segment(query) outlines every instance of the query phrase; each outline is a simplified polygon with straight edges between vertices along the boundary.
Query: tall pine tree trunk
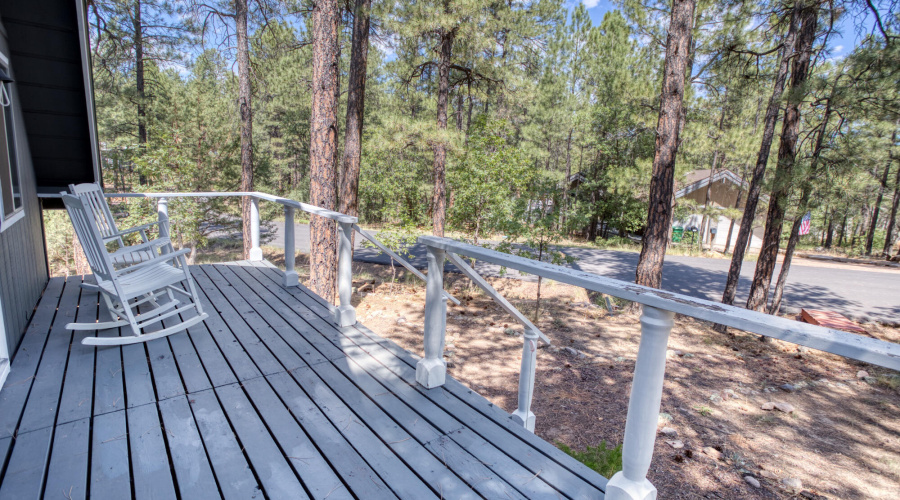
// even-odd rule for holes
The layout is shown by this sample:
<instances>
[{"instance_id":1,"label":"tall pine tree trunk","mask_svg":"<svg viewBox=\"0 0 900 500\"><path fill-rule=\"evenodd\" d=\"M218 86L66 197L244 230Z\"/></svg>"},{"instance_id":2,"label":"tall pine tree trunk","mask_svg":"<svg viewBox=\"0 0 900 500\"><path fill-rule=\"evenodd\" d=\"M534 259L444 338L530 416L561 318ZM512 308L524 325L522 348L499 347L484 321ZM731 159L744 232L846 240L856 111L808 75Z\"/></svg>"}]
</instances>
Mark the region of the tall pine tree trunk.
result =
<instances>
[{"instance_id":1,"label":"tall pine tree trunk","mask_svg":"<svg viewBox=\"0 0 900 500\"><path fill-rule=\"evenodd\" d=\"M892 206L889 221L887 228L883 250L883 254L886 259L890 259L893 243L894 235L894 231L897 221L898 206L900 208L900 167L898 167L895 178ZM896 144L897 134L896 129L892 135L892 144ZM894 160L892 149L889 155L890 161Z\"/></svg>"},{"instance_id":2,"label":"tall pine tree trunk","mask_svg":"<svg viewBox=\"0 0 900 500\"><path fill-rule=\"evenodd\" d=\"M340 203L340 212L354 216L358 216L358 195L361 155L361 141L364 119L365 89L367 69L369 28L369 14L372 0L356 0L354 6L354 18L348 88L348 96L346 122L346 134L342 164Z\"/></svg>"},{"instance_id":3,"label":"tall pine tree trunk","mask_svg":"<svg viewBox=\"0 0 900 500\"><path fill-rule=\"evenodd\" d=\"M563 184L562 203L560 214L560 228L562 232L567 233L566 225L567 221L567 214L569 203L569 180L571 176L571 145L573 132L574 128L570 128L567 139L566 154L566 172Z\"/></svg>"},{"instance_id":4,"label":"tall pine tree trunk","mask_svg":"<svg viewBox=\"0 0 900 500\"><path fill-rule=\"evenodd\" d=\"M729 305L733 304L744 256L752 240L753 225L776 126L780 110L781 100L794 50L794 43L800 23L800 5L798 1L792 11L788 30L782 42L779 67L765 113L762 139L755 166L752 172L745 205L723 295L722 303ZM715 329L724 333L725 327L719 324Z\"/></svg>"},{"instance_id":5,"label":"tall pine tree trunk","mask_svg":"<svg viewBox=\"0 0 900 500\"><path fill-rule=\"evenodd\" d=\"M640 258L636 271L636 283L658 289L661 284L663 266L673 211L672 201L674 194L674 170L679 142L680 122L682 115L686 73L692 45L692 32L695 4L695 0L674 0L668 32L664 76L657 129L656 147L650 186L647 227L644 233Z\"/></svg>"},{"instance_id":6,"label":"tall pine tree trunk","mask_svg":"<svg viewBox=\"0 0 900 500\"><path fill-rule=\"evenodd\" d=\"M338 34L339 12L337 0L319 0L313 6L313 80L310 131L310 157L311 183L310 196L312 204L332 211L336 204L336 175L335 154L337 139L337 101L335 97L338 75ZM337 244L335 223L329 219L313 216L310 223L311 241L310 265L311 269L311 287L313 291L330 302L334 300Z\"/></svg>"},{"instance_id":7,"label":"tall pine tree trunk","mask_svg":"<svg viewBox=\"0 0 900 500\"><path fill-rule=\"evenodd\" d=\"M136 0L134 6L133 19L132 17L134 34L133 41L135 60L135 71L137 98L138 132L139 147L143 149L148 141L148 136L146 118L146 94L145 85L144 48L141 0ZM139 176L139 182L142 186L148 182L142 172Z\"/></svg>"},{"instance_id":8,"label":"tall pine tree trunk","mask_svg":"<svg viewBox=\"0 0 900 500\"><path fill-rule=\"evenodd\" d=\"M809 174L801 180L802 190L797 215L793 223L774 292L770 314L777 314L780 309L785 284L790 270L793 254L800 237L799 230L802 219L807 212L812 191L811 179L815 179L824 173L820 171L820 159L828 126L833 110L832 105L836 92L838 79L835 79L832 84L831 92L826 101L821 124L816 135Z\"/></svg>"},{"instance_id":9,"label":"tall pine tree trunk","mask_svg":"<svg viewBox=\"0 0 900 500\"><path fill-rule=\"evenodd\" d=\"M892 162L892 159L889 159L885 166L880 182L871 220L866 240L865 249L865 255L871 255L874 239L876 229L880 212L880 207L883 200L884 193L886 189Z\"/></svg>"},{"instance_id":10,"label":"tall pine tree trunk","mask_svg":"<svg viewBox=\"0 0 900 500\"><path fill-rule=\"evenodd\" d=\"M809 71L816 34L818 5L814 4L804 8L801 15L801 25L796 46L797 57L793 61L791 80L791 89L786 106L773 188L770 200L763 242L750 291L747 308L753 310L763 311L767 304L768 293L777 259L787 201L791 188L800 124L800 106L804 95L803 90Z\"/></svg>"},{"instance_id":11,"label":"tall pine tree trunk","mask_svg":"<svg viewBox=\"0 0 900 500\"><path fill-rule=\"evenodd\" d=\"M437 124L440 136L432 145L434 155L433 168L433 183L434 183L432 208L433 234L442 237L444 233L447 206L446 193L446 160L447 146L446 139L443 135L447 128L447 112L450 86L449 80L452 49L457 30L455 27L450 30L442 29L440 41L439 83L437 101Z\"/></svg>"},{"instance_id":12,"label":"tall pine tree trunk","mask_svg":"<svg viewBox=\"0 0 900 500\"><path fill-rule=\"evenodd\" d=\"M239 82L240 138L241 181L239 189L243 192L253 192L252 134L252 110L250 76L249 38L248 33L248 5L247 0L234 0L235 12ZM250 221L251 201L248 197L243 197L241 209L243 248L244 259L248 259L252 244L251 239L251 225Z\"/></svg>"}]
</instances>

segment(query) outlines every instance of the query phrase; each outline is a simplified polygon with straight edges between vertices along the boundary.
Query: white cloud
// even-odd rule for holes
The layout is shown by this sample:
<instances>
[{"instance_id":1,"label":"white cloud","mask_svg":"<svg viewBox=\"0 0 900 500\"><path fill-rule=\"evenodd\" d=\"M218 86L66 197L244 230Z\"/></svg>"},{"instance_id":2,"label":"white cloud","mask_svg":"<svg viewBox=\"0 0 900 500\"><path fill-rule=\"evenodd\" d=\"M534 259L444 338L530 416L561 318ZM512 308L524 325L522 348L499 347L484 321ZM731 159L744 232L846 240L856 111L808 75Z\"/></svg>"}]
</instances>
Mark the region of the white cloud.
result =
<instances>
[{"instance_id":1,"label":"white cloud","mask_svg":"<svg viewBox=\"0 0 900 500\"><path fill-rule=\"evenodd\" d=\"M842 45L838 45L834 47L833 51L836 53L842 52L844 48L844 46Z\"/></svg>"},{"instance_id":2,"label":"white cloud","mask_svg":"<svg viewBox=\"0 0 900 500\"><path fill-rule=\"evenodd\" d=\"M582 2L585 6L587 9L591 9L595 7L599 4L600 0L582 0Z\"/></svg>"}]
</instances>

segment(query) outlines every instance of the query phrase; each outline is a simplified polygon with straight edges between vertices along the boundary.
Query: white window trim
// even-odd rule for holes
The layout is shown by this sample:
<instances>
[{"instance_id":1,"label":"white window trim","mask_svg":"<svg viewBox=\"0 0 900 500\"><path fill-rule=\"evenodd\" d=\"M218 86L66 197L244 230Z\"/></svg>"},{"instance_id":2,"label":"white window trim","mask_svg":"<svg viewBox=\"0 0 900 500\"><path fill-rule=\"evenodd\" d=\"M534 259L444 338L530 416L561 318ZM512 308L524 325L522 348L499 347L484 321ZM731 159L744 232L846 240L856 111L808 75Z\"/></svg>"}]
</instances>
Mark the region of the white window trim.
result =
<instances>
[{"instance_id":1,"label":"white window trim","mask_svg":"<svg viewBox=\"0 0 900 500\"><path fill-rule=\"evenodd\" d=\"M15 223L24 218L25 212L24 204L19 208L14 211L12 215L6 218L3 217L2 204L2 200L0 200L0 234L15 224ZM14 149L16 157L16 168L18 169L20 165L19 150L16 140L15 128L13 128L13 133ZM9 58L2 52L0 52L0 62L9 69ZM21 178L19 180L20 184L19 188L21 189ZM19 170L19 174L21 175L21 170Z\"/></svg>"}]
</instances>

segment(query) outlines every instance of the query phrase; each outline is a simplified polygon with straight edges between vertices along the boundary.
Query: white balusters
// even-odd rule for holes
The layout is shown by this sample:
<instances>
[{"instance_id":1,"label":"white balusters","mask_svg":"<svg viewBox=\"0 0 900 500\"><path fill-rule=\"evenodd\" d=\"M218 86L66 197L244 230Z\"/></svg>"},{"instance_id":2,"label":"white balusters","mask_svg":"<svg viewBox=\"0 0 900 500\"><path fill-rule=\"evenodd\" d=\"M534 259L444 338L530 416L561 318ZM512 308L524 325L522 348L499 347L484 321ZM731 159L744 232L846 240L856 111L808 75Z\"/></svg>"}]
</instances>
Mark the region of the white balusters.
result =
<instances>
[{"instance_id":1,"label":"white balusters","mask_svg":"<svg viewBox=\"0 0 900 500\"><path fill-rule=\"evenodd\" d=\"M646 477L651 462L657 431L657 425L662 393L665 368L667 342L674 323L674 313L644 305L641 320L642 332L630 397L623 446L623 470L613 476L607 486L605 499L610 500L651 500L657 498L656 489Z\"/></svg>"},{"instance_id":2,"label":"white balusters","mask_svg":"<svg viewBox=\"0 0 900 500\"><path fill-rule=\"evenodd\" d=\"M531 410L536 372L536 361L539 336L537 332L529 328L526 328L524 338L518 393L518 407L512 414L513 420L519 423L532 432L534 432L535 420L535 415Z\"/></svg>"},{"instance_id":3,"label":"white balusters","mask_svg":"<svg viewBox=\"0 0 900 500\"><path fill-rule=\"evenodd\" d=\"M166 197L162 197L157 200L158 223L159 237L161 238L170 236L169 220L168 213L168 201ZM163 246L161 249L161 253L168 253L167 246Z\"/></svg>"},{"instance_id":4,"label":"white balusters","mask_svg":"<svg viewBox=\"0 0 900 500\"><path fill-rule=\"evenodd\" d=\"M293 287L298 286L299 282L298 273L294 270L296 257L295 246L295 233L294 216L295 210L293 207L285 205L284 208L285 219L284 228L285 232L284 241L285 269L283 283L285 287Z\"/></svg>"},{"instance_id":5,"label":"white balusters","mask_svg":"<svg viewBox=\"0 0 900 500\"><path fill-rule=\"evenodd\" d=\"M427 388L434 388L444 384L446 377L446 365L443 359L443 352L445 343L447 299L443 292L443 266L445 259L445 251L432 247L427 247L427 256L428 272L426 282L426 296L424 326L424 345L425 357L418 361L416 368L416 379L419 384Z\"/></svg>"},{"instance_id":6,"label":"white balusters","mask_svg":"<svg viewBox=\"0 0 900 500\"><path fill-rule=\"evenodd\" d=\"M353 224L349 222L338 222L338 229L339 244L338 253L338 271L337 275L338 285L338 292L340 304L335 310L335 319L339 326L349 326L356 323L356 317L355 310L351 303L352 291L352 241L351 237L353 229Z\"/></svg>"},{"instance_id":7,"label":"white balusters","mask_svg":"<svg viewBox=\"0 0 900 500\"><path fill-rule=\"evenodd\" d=\"M259 261L263 260L263 254L260 245L260 223L259 202L259 198L255 197L251 197L250 216L251 248L249 254L249 260L254 261Z\"/></svg>"}]
</instances>

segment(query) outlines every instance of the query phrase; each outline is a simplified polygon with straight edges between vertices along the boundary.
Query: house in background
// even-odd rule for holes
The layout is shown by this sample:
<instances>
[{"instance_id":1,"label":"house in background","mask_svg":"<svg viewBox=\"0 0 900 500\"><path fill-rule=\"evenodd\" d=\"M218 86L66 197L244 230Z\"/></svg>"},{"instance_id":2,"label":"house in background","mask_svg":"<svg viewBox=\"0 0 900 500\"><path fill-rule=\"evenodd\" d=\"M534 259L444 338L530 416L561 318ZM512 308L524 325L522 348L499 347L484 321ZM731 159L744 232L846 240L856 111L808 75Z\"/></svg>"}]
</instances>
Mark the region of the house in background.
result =
<instances>
[{"instance_id":1,"label":"house in background","mask_svg":"<svg viewBox=\"0 0 900 500\"><path fill-rule=\"evenodd\" d=\"M744 181L741 177L729 170L720 170L711 175L710 169L692 171L686 175L683 185L675 194L676 203L680 200L687 200L699 207L705 207L708 194L710 203L713 207L726 208L741 208L745 206L749 182ZM686 218L672 222L674 227L682 226L686 233L690 227L698 228L698 234L702 235L704 244L711 243L713 248L725 249L732 219L723 215L719 216L717 220L712 221L700 214L692 214ZM764 220L756 220L751 234L750 249L757 249L761 247L764 230ZM733 248L740 228L739 219L734 224L728 248ZM768 200L768 196L760 195L761 199L765 204ZM740 207L736 206L740 194ZM711 229L716 229L713 237Z\"/></svg>"},{"instance_id":2,"label":"house in background","mask_svg":"<svg viewBox=\"0 0 900 500\"><path fill-rule=\"evenodd\" d=\"M93 97L84 2L80 0L0 0L0 69L3 73L0 125L0 388L8 374L10 365L41 295L49 280L41 209L61 206L58 200L39 200L38 193L59 193L71 183L94 182L99 179Z\"/></svg>"}]
</instances>

